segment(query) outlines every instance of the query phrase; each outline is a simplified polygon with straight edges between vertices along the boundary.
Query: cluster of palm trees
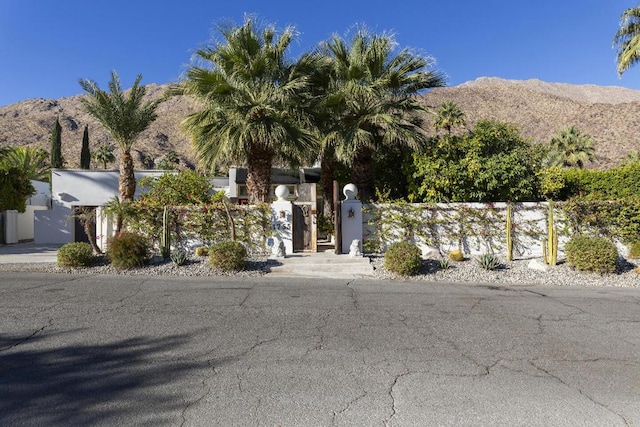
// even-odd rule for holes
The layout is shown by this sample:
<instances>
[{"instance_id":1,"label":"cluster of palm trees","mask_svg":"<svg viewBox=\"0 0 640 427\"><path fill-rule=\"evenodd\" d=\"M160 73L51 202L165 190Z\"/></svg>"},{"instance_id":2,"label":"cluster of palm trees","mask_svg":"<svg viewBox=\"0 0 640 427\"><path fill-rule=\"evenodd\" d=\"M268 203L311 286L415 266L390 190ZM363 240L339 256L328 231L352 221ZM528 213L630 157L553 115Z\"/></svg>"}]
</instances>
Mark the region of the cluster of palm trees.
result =
<instances>
[{"instance_id":1,"label":"cluster of palm trees","mask_svg":"<svg viewBox=\"0 0 640 427\"><path fill-rule=\"evenodd\" d=\"M201 165L212 170L224 163L245 163L247 167L247 184L250 202L266 201L269 197L271 170L274 163L293 165L321 162L325 197L331 188L332 168L336 161L342 162L351 168L353 181L359 188L363 199L370 197L373 176L372 153L389 146L407 145L417 149L427 139L420 125L423 107L415 95L426 89L444 85L443 74L430 70L432 60L405 49L398 51L393 36L372 34L363 28L357 29L349 40L335 35L313 52L303 55L296 61L289 60L286 53L296 33L291 27L279 32L271 26L259 27L254 18L247 18L243 25L220 27L221 41L196 52L199 62L188 69L185 80L173 89L173 93L190 96L197 100L199 109L184 120L184 128L190 136Z\"/></svg>"},{"instance_id":2,"label":"cluster of palm trees","mask_svg":"<svg viewBox=\"0 0 640 427\"><path fill-rule=\"evenodd\" d=\"M432 70L433 60L405 49L398 50L391 34L372 34L364 28L357 28L349 39L335 35L316 49L294 61L286 54L297 32L290 26L278 32L272 25L260 25L254 17L247 17L242 25L219 25L220 40L198 50L194 64L190 66L183 81L172 88L169 95L187 95L197 100L198 110L184 120L183 127L190 137L201 167L211 171L230 164L246 164L248 171L247 184L250 202L268 201L272 166L276 164L293 166L321 162L325 197L331 192L334 166L338 161L350 167L353 182L361 189L361 198L368 199L372 192L374 152L400 146L418 149L428 140L421 126L424 108L415 95L425 90L445 85L445 78L441 72ZM108 92L102 90L92 80L81 80L80 84L88 95L83 101L84 108L106 128L121 149L119 188L122 200L132 200L135 189L131 148L140 134L155 118L155 109L162 100L144 101L145 89L139 75L127 96L122 90L117 74L113 71ZM621 75L632 65L640 61L640 7L625 10L613 42L618 51L618 71ZM581 155L565 155L561 162L581 166L593 156L592 141L574 128L568 128L550 143L557 153L570 151L568 141L581 146ZM450 134L453 127L464 123L464 117L454 104L443 104L436 126Z\"/></svg>"},{"instance_id":3,"label":"cluster of palm trees","mask_svg":"<svg viewBox=\"0 0 640 427\"><path fill-rule=\"evenodd\" d=\"M358 28L349 40L336 36L294 61L286 54L297 32L289 26L280 32L270 25L259 25L254 17L247 17L242 25L219 26L220 40L198 50L194 64L187 70L184 80L171 88L167 96L182 95L192 97L198 104L196 112L186 117L182 125L190 137L200 165L206 172L233 164L246 164L248 193L251 202L264 202L270 199L271 170L274 165L299 166L321 162L325 197L331 197L334 164L339 161L351 168L353 182L361 189L361 199L371 196L373 172L372 158L374 151L395 146L407 146L417 149L427 140L420 124L424 108L415 95L426 89L445 85L443 73L431 70L433 60L405 49L399 50L390 34L372 34L364 28ZM132 200L135 189L131 148L140 134L155 118L155 109L162 100L143 102L144 86L140 86L140 75L127 94L123 93L117 74L112 72L108 93L91 80L81 80L80 84L88 95L82 100L84 108L106 128L121 149L119 189L122 201Z\"/></svg>"}]
</instances>

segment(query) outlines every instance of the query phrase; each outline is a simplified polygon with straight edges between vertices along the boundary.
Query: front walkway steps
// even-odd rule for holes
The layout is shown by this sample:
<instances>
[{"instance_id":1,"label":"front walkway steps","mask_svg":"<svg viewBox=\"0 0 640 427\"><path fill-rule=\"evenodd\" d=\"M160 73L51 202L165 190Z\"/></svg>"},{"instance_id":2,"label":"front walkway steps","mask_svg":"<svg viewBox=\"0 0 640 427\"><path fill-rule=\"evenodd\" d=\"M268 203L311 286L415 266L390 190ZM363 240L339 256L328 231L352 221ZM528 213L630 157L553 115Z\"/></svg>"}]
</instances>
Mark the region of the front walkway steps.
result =
<instances>
[{"instance_id":1,"label":"front walkway steps","mask_svg":"<svg viewBox=\"0 0 640 427\"><path fill-rule=\"evenodd\" d=\"M351 257L348 255L337 255L331 251L326 252L306 253L296 253L288 255L284 258L274 258L269 260L270 268L269 276L308 277L337 278L347 278L374 277L372 265L368 257Z\"/></svg>"}]
</instances>

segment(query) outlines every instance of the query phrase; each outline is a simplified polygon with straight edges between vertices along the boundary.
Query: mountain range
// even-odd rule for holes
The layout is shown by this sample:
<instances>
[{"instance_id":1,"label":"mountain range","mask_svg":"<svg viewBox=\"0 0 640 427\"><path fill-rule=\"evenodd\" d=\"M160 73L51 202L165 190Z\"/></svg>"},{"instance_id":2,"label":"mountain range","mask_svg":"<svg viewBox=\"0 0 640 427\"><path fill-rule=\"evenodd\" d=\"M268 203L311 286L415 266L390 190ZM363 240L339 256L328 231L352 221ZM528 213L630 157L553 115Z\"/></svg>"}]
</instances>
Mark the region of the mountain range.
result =
<instances>
[{"instance_id":1,"label":"mountain range","mask_svg":"<svg viewBox=\"0 0 640 427\"><path fill-rule=\"evenodd\" d=\"M429 110L433 111L445 101L454 101L466 115L466 128L471 129L477 121L488 119L510 123L518 127L522 136L534 143L546 143L561 130L572 125L593 138L598 159L588 167L605 168L614 166L629 153L640 149L640 142L637 131L640 124L640 91L612 86L578 85L545 82L538 80L508 80L490 77L483 77L457 86L434 89L420 96ZM83 127L88 124L91 150L103 142L115 145L100 125L80 108L81 95L56 99L31 99L0 107L0 146L28 145L50 150L49 135L57 117L62 125L62 149L67 167L76 168L79 164ZM173 97L161 104L157 109L158 119L142 134L133 151L136 164L140 168L145 156L157 161L173 150L184 165L195 166L196 160L187 136L180 130L180 121L196 108L192 100L182 97ZM153 99L162 96L168 85L149 84L146 95ZM433 134L432 124L435 114L426 114L425 127L427 132Z\"/></svg>"}]
</instances>

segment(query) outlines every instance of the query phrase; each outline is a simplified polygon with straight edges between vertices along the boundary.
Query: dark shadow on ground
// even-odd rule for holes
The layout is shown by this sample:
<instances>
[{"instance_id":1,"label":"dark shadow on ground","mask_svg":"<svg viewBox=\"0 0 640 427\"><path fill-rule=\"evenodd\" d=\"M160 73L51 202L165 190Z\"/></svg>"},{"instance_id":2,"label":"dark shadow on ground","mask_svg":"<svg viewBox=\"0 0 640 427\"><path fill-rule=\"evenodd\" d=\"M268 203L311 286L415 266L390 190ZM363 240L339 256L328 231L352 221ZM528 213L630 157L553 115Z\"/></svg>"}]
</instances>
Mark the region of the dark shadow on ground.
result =
<instances>
[{"instance_id":1,"label":"dark shadow on ground","mask_svg":"<svg viewBox=\"0 0 640 427\"><path fill-rule=\"evenodd\" d=\"M187 373L208 372L212 367L205 361L192 361L171 357L172 352L185 344L189 337L180 335L161 338L150 338L142 337L93 345L70 345L56 346L57 338L63 342L67 338L44 333L27 339L18 340L0 336L0 386L0 425L122 425L135 420L138 425L145 424L152 425L175 424L186 404L175 383ZM201 386L202 380L193 383Z\"/></svg>"}]
</instances>

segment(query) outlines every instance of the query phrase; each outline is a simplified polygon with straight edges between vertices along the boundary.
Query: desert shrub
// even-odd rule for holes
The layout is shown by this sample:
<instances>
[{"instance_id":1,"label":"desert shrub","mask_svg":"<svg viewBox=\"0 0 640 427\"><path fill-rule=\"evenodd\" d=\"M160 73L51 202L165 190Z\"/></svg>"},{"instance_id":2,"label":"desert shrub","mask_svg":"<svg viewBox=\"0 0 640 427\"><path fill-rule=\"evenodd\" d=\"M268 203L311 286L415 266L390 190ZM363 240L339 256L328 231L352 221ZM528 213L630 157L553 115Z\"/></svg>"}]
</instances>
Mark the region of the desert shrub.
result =
<instances>
[{"instance_id":1,"label":"desert shrub","mask_svg":"<svg viewBox=\"0 0 640 427\"><path fill-rule=\"evenodd\" d=\"M409 242L398 242L389 246L384 256L384 263L386 269L396 274L409 276L417 274L421 267L422 262L421 255L421 250L415 245Z\"/></svg>"},{"instance_id":2,"label":"desert shrub","mask_svg":"<svg viewBox=\"0 0 640 427\"><path fill-rule=\"evenodd\" d=\"M618 257L618 252L614 243L604 238L598 237L593 237L578 235L566 243L565 248L566 259L568 265L580 271L596 272L601 274L606 273L612 273L616 271L616 265Z\"/></svg>"},{"instance_id":3,"label":"desert shrub","mask_svg":"<svg viewBox=\"0 0 640 427\"><path fill-rule=\"evenodd\" d=\"M188 260L188 257L186 252L182 250L180 250L173 252L170 256L170 257L172 261L175 265L180 266L187 264Z\"/></svg>"},{"instance_id":4,"label":"desert shrub","mask_svg":"<svg viewBox=\"0 0 640 427\"><path fill-rule=\"evenodd\" d=\"M480 256L477 260L479 264L482 268L486 270L491 271L495 270L500 267L500 262L497 256L491 253L487 253Z\"/></svg>"},{"instance_id":5,"label":"desert shrub","mask_svg":"<svg viewBox=\"0 0 640 427\"><path fill-rule=\"evenodd\" d=\"M209 249L205 246L200 246L196 248L195 251L196 256L203 257L204 257L208 256L209 252Z\"/></svg>"},{"instance_id":6,"label":"desert shrub","mask_svg":"<svg viewBox=\"0 0 640 427\"><path fill-rule=\"evenodd\" d=\"M148 262L150 257L150 245L147 239L143 236L136 233L124 231L109 239L107 250L107 256L113 266L120 269L124 269L142 266Z\"/></svg>"},{"instance_id":7,"label":"desert shrub","mask_svg":"<svg viewBox=\"0 0 640 427\"><path fill-rule=\"evenodd\" d=\"M75 267L88 266L93 263L94 259L93 249L89 243L81 242L75 242L73 243L68 243L64 245L58 250L57 259L57 263L59 266L70 267Z\"/></svg>"},{"instance_id":8,"label":"desert shrub","mask_svg":"<svg viewBox=\"0 0 640 427\"><path fill-rule=\"evenodd\" d=\"M237 271L245 268L247 260L247 250L241 242L227 240L215 244L209 248L209 263L212 268L227 271Z\"/></svg>"},{"instance_id":9,"label":"desert shrub","mask_svg":"<svg viewBox=\"0 0 640 427\"><path fill-rule=\"evenodd\" d=\"M460 250L451 250L448 255L448 258L453 261L459 262L464 260L464 253Z\"/></svg>"}]
</instances>

